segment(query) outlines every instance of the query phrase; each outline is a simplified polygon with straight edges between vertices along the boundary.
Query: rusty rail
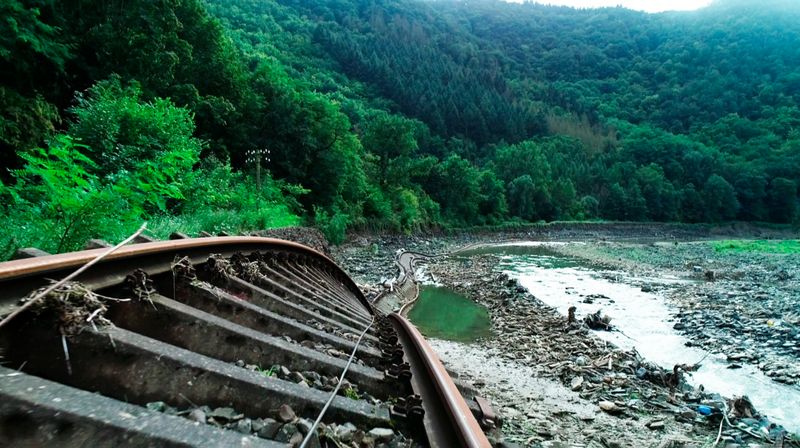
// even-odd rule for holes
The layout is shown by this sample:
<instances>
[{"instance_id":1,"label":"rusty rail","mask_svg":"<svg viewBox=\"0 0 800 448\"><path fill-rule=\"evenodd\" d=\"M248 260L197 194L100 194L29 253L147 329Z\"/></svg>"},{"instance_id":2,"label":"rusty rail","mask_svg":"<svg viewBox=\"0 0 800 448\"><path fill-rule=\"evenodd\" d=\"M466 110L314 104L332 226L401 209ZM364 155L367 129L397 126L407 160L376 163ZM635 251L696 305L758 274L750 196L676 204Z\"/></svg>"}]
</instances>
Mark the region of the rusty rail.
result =
<instances>
[{"instance_id":1,"label":"rusty rail","mask_svg":"<svg viewBox=\"0 0 800 448\"><path fill-rule=\"evenodd\" d=\"M393 321L412 370L412 385L417 393L422 397L422 405L425 410L424 422L431 447L442 447L489 448L491 445L460 393L433 350L416 328L409 321L395 312L389 316Z\"/></svg>"},{"instance_id":2,"label":"rusty rail","mask_svg":"<svg viewBox=\"0 0 800 448\"><path fill-rule=\"evenodd\" d=\"M208 237L135 244L123 247L107 257L89 272L79 277L78 280L96 288L105 287L120 280L114 277L113 273L127 266L136 265L151 275L167 272L170 268L175 255L188 256L194 260L216 253L226 256L238 252L248 253L268 249L279 249L309 256L319 261L335 272L337 276L358 299L369 312L373 313L371 305L355 283L341 267L325 255L307 246L293 242L271 238L255 237ZM83 251L16 260L0 263L0 282L3 286L4 292L0 301L0 317L13 311L14 305L7 302L18 299L46 282L45 278L58 278L88 262L106 250L104 249L94 249Z\"/></svg>"},{"instance_id":3,"label":"rusty rail","mask_svg":"<svg viewBox=\"0 0 800 448\"><path fill-rule=\"evenodd\" d=\"M119 291L133 270L156 280L155 290L148 294L149 304L119 303L109 311L109 318L122 326L102 332L87 330L70 341L76 375L62 373L61 346L53 344L53 328L21 313L25 319L0 333L0 349L5 349L5 363L19 371L0 368L0 395L19 404L0 406L0 415L16 415L24 407L39 425L61 418L90 432L108 424L99 416L79 410L65 414L63 409L53 409L25 395L15 384L42 383L63 396L77 396L105 409L126 408L118 415L140 414L143 397L129 400L129 395L139 393L125 378L144 378L138 371L164 376L164 381L193 370L205 372L203 385L194 386L187 398L175 390L182 400L234 402L253 415L263 415L268 403L254 403L246 398L254 393L281 399L308 413L322 405L321 392L274 380L265 382L261 376L230 364L238 358L259 354L284 364L313 365L330 376L344 361L281 338L307 338L342 350L352 346L352 342L309 326L308 317L346 332L371 319L382 322L383 328L396 335L402 353L381 352L386 337L368 333L369 347L357 349L359 358L367 364L353 367L348 379L362 383L362 389L385 398L412 392L422 398L424 436L431 447L491 447L475 417L434 352L414 326L396 313L387 318L377 314L353 280L330 258L304 245L270 238L250 237L210 237L136 244L123 247L80 275L76 280L89 289ZM52 280L64 277L106 250L97 249L0 263L0 318L19 307L19 300ZM192 266L204 265L212 255L233 259L266 260L266 254L273 258L263 264L263 285L257 277L251 283L236 278L217 286L210 280L176 285L175 259L187 259ZM389 422L390 414L362 401L337 398L335 419L349 419L376 427ZM133 430L149 440L159 440L172 427L181 432L189 427L184 418L160 419L152 432ZM185 440L187 445L201 446L205 436L219 443L233 438L229 432L202 427L197 437ZM389 372L405 360L412 374L405 383ZM96 367L102 364L115 365L128 375ZM106 356L110 362L97 364L95 356ZM256 446L275 442L252 438ZM223 382L228 398L218 398ZM216 343L204 347L205 338L212 338ZM9 428L0 428L0 441ZM171 291L170 298L158 293ZM240 292L226 292L229 286ZM409 419L401 425L415 425Z\"/></svg>"}]
</instances>

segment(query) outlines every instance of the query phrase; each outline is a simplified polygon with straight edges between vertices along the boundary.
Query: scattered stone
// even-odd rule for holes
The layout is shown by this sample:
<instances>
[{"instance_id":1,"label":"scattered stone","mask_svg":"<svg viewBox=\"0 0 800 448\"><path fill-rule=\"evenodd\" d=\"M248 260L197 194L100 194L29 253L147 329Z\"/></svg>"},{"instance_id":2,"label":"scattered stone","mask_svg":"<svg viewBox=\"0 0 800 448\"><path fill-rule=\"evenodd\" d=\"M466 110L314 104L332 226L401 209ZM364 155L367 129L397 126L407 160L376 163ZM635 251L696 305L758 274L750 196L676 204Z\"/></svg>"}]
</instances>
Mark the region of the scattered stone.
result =
<instances>
[{"instance_id":1,"label":"scattered stone","mask_svg":"<svg viewBox=\"0 0 800 448\"><path fill-rule=\"evenodd\" d=\"M303 441L304 437L300 432L295 432L289 440L289 442L290 446L294 447L299 446L299 444Z\"/></svg>"},{"instance_id":2,"label":"scattered stone","mask_svg":"<svg viewBox=\"0 0 800 448\"><path fill-rule=\"evenodd\" d=\"M101 239L91 239L84 244L84 249L87 250L95 249L106 248L112 247L112 245L106 241Z\"/></svg>"},{"instance_id":3,"label":"scattered stone","mask_svg":"<svg viewBox=\"0 0 800 448\"><path fill-rule=\"evenodd\" d=\"M147 403L146 406L148 410L158 412L164 412L167 407L166 403L165 403L161 401L159 401L155 402Z\"/></svg>"},{"instance_id":4,"label":"scattered stone","mask_svg":"<svg viewBox=\"0 0 800 448\"><path fill-rule=\"evenodd\" d=\"M346 443L351 441L357 429L353 424L349 422L344 424L337 427L335 431L335 434L341 441Z\"/></svg>"},{"instance_id":5,"label":"scattered stone","mask_svg":"<svg viewBox=\"0 0 800 448\"><path fill-rule=\"evenodd\" d=\"M584 380L582 376L580 376L573 378L573 379L570 386L572 391L577 391L581 389L583 384Z\"/></svg>"},{"instance_id":6,"label":"scattered stone","mask_svg":"<svg viewBox=\"0 0 800 448\"><path fill-rule=\"evenodd\" d=\"M320 374L317 373L312 371L305 371L307 372L302 372L302 376L307 379L313 382L321 382L321 378Z\"/></svg>"},{"instance_id":7,"label":"scattered stone","mask_svg":"<svg viewBox=\"0 0 800 448\"><path fill-rule=\"evenodd\" d=\"M284 404L280 406L278 412L278 416L279 420L285 423L291 422L296 419L296 415L292 408L288 404Z\"/></svg>"},{"instance_id":8,"label":"scattered stone","mask_svg":"<svg viewBox=\"0 0 800 448\"><path fill-rule=\"evenodd\" d=\"M251 434L252 430L252 423L251 419L247 418L243 418L245 419L240 420L237 422L236 431L245 434Z\"/></svg>"},{"instance_id":9,"label":"scattered stone","mask_svg":"<svg viewBox=\"0 0 800 448\"><path fill-rule=\"evenodd\" d=\"M289 376L290 380L296 383L304 383L307 381L305 377L299 372L292 372Z\"/></svg>"},{"instance_id":10,"label":"scattered stone","mask_svg":"<svg viewBox=\"0 0 800 448\"><path fill-rule=\"evenodd\" d=\"M206 423L207 418L206 414L203 410L198 408L191 411L188 416L189 419L200 423Z\"/></svg>"},{"instance_id":11,"label":"scattered stone","mask_svg":"<svg viewBox=\"0 0 800 448\"><path fill-rule=\"evenodd\" d=\"M610 414L616 414L621 412L621 409L613 402L603 400L605 401L600 401L598 404L601 409L606 412Z\"/></svg>"},{"instance_id":12,"label":"scattered stone","mask_svg":"<svg viewBox=\"0 0 800 448\"><path fill-rule=\"evenodd\" d=\"M313 425L313 421L311 421L307 419L300 419L295 423L302 434L306 435L310 431Z\"/></svg>"},{"instance_id":13,"label":"scattered stone","mask_svg":"<svg viewBox=\"0 0 800 448\"><path fill-rule=\"evenodd\" d=\"M259 437L270 439L275 438L277 434L281 427L281 423L273 419L267 418L261 420L260 425L261 426L256 432ZM255 431L255 424L254 429Z\"/></svg>"},{"instance_id":14,"label":"scattered stone","mask_svg":"<svg viewBox=\"0 0 800 448\"><path fill-rule=\"evenodd\" d=\"M243 414L237 414L233 408L225 407L220 408L216 408L207 415L218 420L220 419L230 421L238 420L244 417Z\"/></svg>"},{"instance_id":15,"label":"scattered stone","mask_svg":"<svg viewBox=\"0 0 800 448\"><path fill-rule=\"evenodd\" d=\"M563 419L556 441L565 445L597 448L615 446L648 446L653 440L653 431L664 430L673 417L682 423L671 425L669 435L715 438L719 422L715 416L706 417L689 408L715 399L700 389L693 389L680 382L672 389L665 383L670 372L645 361L637 354L598 340L579 325L565 326L565 318L538 300L516 281L492 272L497 266L497 256L480 254L467 260L440 258L425 267L426 275L435 275L439 283L472 297L489 309L497 339L479 342L499 357L531 367L545 378L557 379L569 389L578 377L584 378L579 390L581 399L596 403L607 401L605 413L624 413L616 424L608 425L608 417L597 411L595 424L582 419L583 412L577 412L574 419ZM757 365L778 380L800 378L796 367L786 362L776 362L772 354L781 350L795 357L800 353L800 317L793 308L774 306L773 293L777 269L763 270L755 263L735 270L722 265L712 256L697 256L692 264L669 253L665 259L674 265L679 260L681 268L665 274L687 277L686 268L697 264L695 279L702 279L706 270L715 269L714 282L692 282L690 287L701 291L680 299L671 298L675 291L688 288L682 284L636 284L643 290L656 290L667 300L675 300L678 315L673 323L693 345L724 354L733 346L749 355L736 363ZM503 433L513 435L506 439L524 446L544 446L542 436L536 433L539 427L552 434L552 403L534 403L536 394L513 396L514 386L487 381L485 385L475 385L506 396L499 404L504 418ZM383 267L383 263L365 261L364 257L353 257L350 263L371 276ZM412 237L377 241L378 253L395 251L397 244L417 241ZM730 282L736 275L761 276L761 282ZM797 286L798 270L791 264L792 278L776 287ZM747 443L749 436L740 430L730 428L725 430L734 433ZM525 234L524 239L534 239L541 232L551 232L537 229ZM657 271L633 271L643 280ZM614 272L608 277L614 281L627 281ZM530 418L532 409L543 409L542 414ZM668 250L678 252L677 245L669 244ZM585 253L585 245L573 249ZM646 270L648 261L644 259L640 264ZM705 247L702 243L684 247ZM596 303L607 303L592 296ZM569 398L563 405L573 406ZM629 248L625 242L620 252Z\"/></svg>"},{"instance_id":16,"label":"scattered stone","mask_svg":"<svg viewBox=\"0 0 800 448\"><path fill-rule=\"evenodd\" d=\"M274 439L279 442L290 442L295 435L300 433L297 426L291 423L283 424ZM300 434L300 441L302 441L302 434Z\"/></svg>"},{"instance_id":17,"label":"scattered stone","mask_svg":"<svg viewBox=\"0 0 800 448\"><path fill-rule=\"evenodd\" d=\"M394 435L393 430L386 428L372 428L367 434L371 437L378 441L387 441L391 440Z\"/></svg>"},{"instance_id":18,"label":"scattered stone","mask_svg":"<svg viewBox=\"0 0 800 448\"><path fill-rule=\"evenodd\" d=\"M17 250L12 258L14 260L32 258L50 255L50 254L44 251L37 248L30 247L28 248L21 248Z\"/></svg>"}]
</instances>

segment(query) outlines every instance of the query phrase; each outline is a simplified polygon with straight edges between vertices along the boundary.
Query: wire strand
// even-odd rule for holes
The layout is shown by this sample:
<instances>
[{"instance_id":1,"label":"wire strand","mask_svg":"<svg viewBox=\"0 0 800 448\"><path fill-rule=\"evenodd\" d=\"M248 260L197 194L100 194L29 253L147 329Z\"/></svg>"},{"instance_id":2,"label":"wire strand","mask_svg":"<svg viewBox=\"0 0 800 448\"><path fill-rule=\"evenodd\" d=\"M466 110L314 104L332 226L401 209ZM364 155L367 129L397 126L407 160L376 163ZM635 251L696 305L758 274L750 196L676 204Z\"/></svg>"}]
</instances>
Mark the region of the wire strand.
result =
<instances>
[{"instance_id":1,"label":"wire strand","mask_svg":"<svg viewBox=\"0 0 800 448\"><path fill-rule=\"evenodd\" d=\"M369 330L375 322L375 316L373 316L371 322L364 330L359 337L356 343L345 367L340 377L336 386L332 392L328 400L320 412L319 416L317 418L301 443L299 448L305 448L308 443L312 438L316 431L316 429L321 421L333 400L337 395L346 374L354 358L360 344L364 336Z\"/></svg>"},{"instance_id":2,"label":"wire strand","mask_svg":"<svg viewBox=\"0 0 800 448\"><path fill-rule=\"evenodd\" d=\"M5 318L0 323L0 329L18 315L30 307L39 300L79 275L95 264L131 241L142 233L146 228L147 223L145 221L136 232L115 246L108 249L63 279L55 283L40 293L35 296L26 303Z\"/></svg>"}]
</instances>

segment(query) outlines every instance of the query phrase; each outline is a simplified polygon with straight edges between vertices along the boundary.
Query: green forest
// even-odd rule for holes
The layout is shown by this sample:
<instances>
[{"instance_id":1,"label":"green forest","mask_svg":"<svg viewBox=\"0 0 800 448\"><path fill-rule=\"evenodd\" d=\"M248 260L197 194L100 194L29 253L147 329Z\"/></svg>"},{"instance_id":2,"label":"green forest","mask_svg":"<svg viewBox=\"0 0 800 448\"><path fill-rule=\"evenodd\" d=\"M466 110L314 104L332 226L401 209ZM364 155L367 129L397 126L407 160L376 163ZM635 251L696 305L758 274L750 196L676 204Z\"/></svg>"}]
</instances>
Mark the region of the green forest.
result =
<instances>
[{"instance_id":1,"label":"green forest","mask_svg":"<svg viewBox=\"0 0 800 448\"><path fill-rule=\"evenodd\" d=\"M246 231L305 223L319 227L336 244L351 230L409 232L433 228L460 228L561 220L605 220L695 222L749 221L797 224L800 153L800 7L793 0L719 0L698 11L649 14L620 8L580 9L488 0L434 1L409 0L5 0L0 3L0 226L0 259L8 259L17 248L34 246L53 253L79 249L88 238L122 239L148 220L151 234Z\"/></svg>"}]
</instances>

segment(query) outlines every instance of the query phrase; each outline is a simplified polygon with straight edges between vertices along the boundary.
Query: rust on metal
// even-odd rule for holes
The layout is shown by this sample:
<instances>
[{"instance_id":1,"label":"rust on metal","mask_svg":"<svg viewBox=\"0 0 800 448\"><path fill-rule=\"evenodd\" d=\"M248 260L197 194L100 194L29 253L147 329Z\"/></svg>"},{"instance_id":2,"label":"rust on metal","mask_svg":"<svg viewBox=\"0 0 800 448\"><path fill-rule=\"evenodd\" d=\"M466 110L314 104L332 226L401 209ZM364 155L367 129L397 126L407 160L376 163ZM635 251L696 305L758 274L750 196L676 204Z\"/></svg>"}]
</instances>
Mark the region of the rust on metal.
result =
<instances>
[{"instance_id":1,"label":"rust on metal","mask_svg":"<svg viewBox=\"0 0 800 448\"><path fill-rule=\"evenodd\" d=\"M306 318L351 332L376 312L355 283L337 263L318 251L298 243L263 237L211 237L142 243L124 246L76 278L88 288L128 287L134 296L160 305L158 311L136 312L134 306L148 306L135 302L118 304L110 314L112 321L121 325L107 330L115 335L109 342L106 333L88 332L70 342L76 347L102 349L108 359L128 363L132 372L155 370L173 376L177 366L192 366L182 374L205 370L216 382L238 380L228 393L237 400L237 407L256 414L263 412L245 398L266 389L261 378L230 364L247 347L277 346L282 340L276 334L323 341L338 349L349 348L352 341L305 324ZM425 426L429 447L491 448L490 443L472 412L428 342L408 320L395 313L391 322L379 316L380 338L371 334L363 336L374 345L357 349L358 357L380 367L355 367L355 377L392 379L408 397L405 410L416 429ZM107 249L97 249L0 263L0 287L5 291L0 300L0 316L5 306L18 307L17 298L46 282L48 278L58 278L93 260ZM8 353L30 373L63 380L63 366L51 361L61 356L52 328L43 336L25 322L15 328L15 337ZM95 370L94 360L85 361L92 350L75 350L73 364L84 373L68 377L67 385L92 390L104 385L107 394L128 400L125 378L116 378L111 370ZM194 267L206 262L212 254L243 274L248 267L262 268L245 281L232 274L224 286L212 287L218 279L204 279L204 284L172 282L172 298L159 295L160 281L195 277ZM278 401L260 403L261 407L289 401L297 409L316 409L324 394L279 380L267 382ZM352 420L363 414L362 420L373 426L388 422L389 412L379 415L367 402L338 399L341 418ZM329 352L318 353L306 347L281 348L282 363L291 364L284 358L294 356L318 362L330 373L343 362ZM217 389L205 390L192 386L190 398L198 402L215 403ZM194 331L173 333L176 320L205 322ZM476 397L482 420L495 420L495 415L486 399ZM198 346L199 340L247 340L230 349L222 342L211 348ZM47 356L29 359L38 337L47 342ZM389 383L367 388L373 393L388 394ZM104 382L93 381L93 375L106 375ZM137 399L140 405L151 399L144 395ZM130 361L132 354L137 354L137 364ZM174 402L178 390L169 393ZM325 307L325 313L312 308Z\"/></svg>"},{"instance_id":2,"label":"rust on metal","mask_svg":"<svg viewBox=\"0 0 800 448\"><path fill-rule=\"evenodd\" d=\"M496 421L496 416L488 400L480 396L475 396L474 399L477 404L480 411L482 420L484 421L487 426L494 426Z\"/></svg>"},{"instance_id":3,"label":"rust on metal","mask_svg":"<svg viewBox=\"0 0 800 448\"><path fill-rule=\"evenodd\" d=\"M394 313L389 316L396 321L414 347L438 393L438 397L447 413L452 426L451 430L455 431L462 447L469 448L488 448L492 446L477 421L444 367L429 344L414 326L409 321L398 314ZM423 401L434 399L437 397L423 397ZM444 431L448 428L436 428L437 431Z\"/></svg>"},{"instance_id":4,"label":"rust on metal","mask_svg":"<svg viewBox=\"0 0 800 448\"><path fill-rule=\"evenodd\" d=\"M257 237L209 237L205 238L183 239L128 245L105 258L99 265L115 261L135 260L144 257L175 254L188 250L206 250L208 254L232 248L248 248L252 250L265 249L279 249L290 250L322 260L329 268L338 273L341 279L371 314L372 309L369 303L355 283L341 267L325 255L307 246L293 242L271 238ZM16 260L0 263L0 282L27 277L42 276L50 272L79 267L101 254L105 249L94 249L68 253Z\"/></svg>"}]
</instances>

